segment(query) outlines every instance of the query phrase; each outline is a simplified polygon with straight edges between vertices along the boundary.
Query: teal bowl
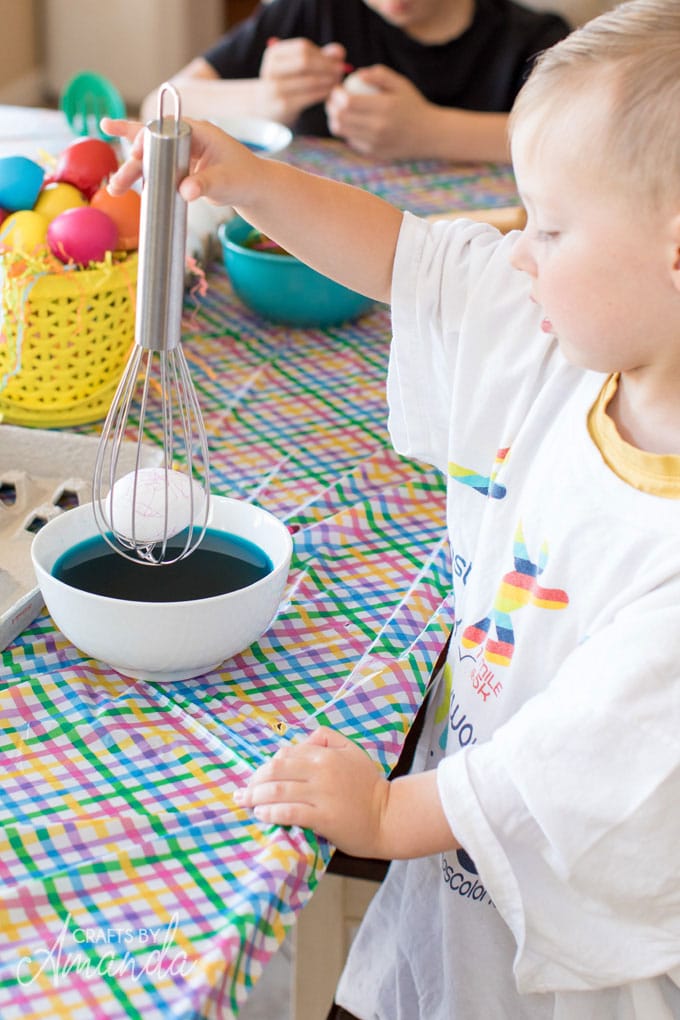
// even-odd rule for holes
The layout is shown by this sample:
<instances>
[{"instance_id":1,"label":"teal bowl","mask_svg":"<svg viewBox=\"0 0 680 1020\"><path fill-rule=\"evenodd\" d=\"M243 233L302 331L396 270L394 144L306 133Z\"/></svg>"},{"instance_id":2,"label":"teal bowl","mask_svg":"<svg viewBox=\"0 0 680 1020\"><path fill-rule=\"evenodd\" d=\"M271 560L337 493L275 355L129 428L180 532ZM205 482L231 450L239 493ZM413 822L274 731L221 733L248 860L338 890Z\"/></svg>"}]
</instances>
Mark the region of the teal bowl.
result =
<instances>
[{"instance_id":1,"label":"teal bowl","mask_svg":"<svg viewBox=\"0 0 680 1020\"><path fill-rule=\"evenodd\" d=\"M312 269L293 256L260 251L245 247L244 243L254 228L240 217L235 217L219 226L218 234L222 250L224 264L235 292L244 303L259 314L275 322L301 327L325 327L352 320L366 312L374 305L374 301L333 281Z\"/></svg>"}]
</instances>

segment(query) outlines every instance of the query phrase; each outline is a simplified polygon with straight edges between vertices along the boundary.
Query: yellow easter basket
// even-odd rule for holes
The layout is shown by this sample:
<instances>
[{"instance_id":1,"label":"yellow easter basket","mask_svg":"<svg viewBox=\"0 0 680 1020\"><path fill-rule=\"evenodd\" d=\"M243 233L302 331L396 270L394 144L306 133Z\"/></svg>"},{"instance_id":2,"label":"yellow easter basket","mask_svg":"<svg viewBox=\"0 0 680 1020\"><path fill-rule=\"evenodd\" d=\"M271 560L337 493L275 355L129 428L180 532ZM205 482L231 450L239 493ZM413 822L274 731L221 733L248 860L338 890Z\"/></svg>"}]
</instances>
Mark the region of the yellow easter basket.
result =
<instances>
[{"instance_id":1,"label":"yellow easter basket","mask_svg":"<svg viewBox=\"0 0 680 1020\"><path fill-rule=\"evenodd\" d=\"M2 276L2 300L0 324L0 420L10 424L38 427L70 426L100 420L107 413L134 339L137 253L118 258L110 258L86 270L63 267L63 271L42 271L34 265L28 270L25 264L7 255L0 257Z\"/></svg>"}]
</instances>

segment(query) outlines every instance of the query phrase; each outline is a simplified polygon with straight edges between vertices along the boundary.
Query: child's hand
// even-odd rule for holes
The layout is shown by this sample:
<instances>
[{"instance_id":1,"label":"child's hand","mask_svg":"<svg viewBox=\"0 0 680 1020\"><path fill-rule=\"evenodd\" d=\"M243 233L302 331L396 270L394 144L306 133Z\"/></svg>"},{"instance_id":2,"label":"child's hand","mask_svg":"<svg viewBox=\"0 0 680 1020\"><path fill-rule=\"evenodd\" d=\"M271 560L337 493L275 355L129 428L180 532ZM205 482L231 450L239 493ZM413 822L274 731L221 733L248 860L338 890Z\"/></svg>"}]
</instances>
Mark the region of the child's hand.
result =
<instances>
[{"instance_id":1,"label":"child's hand","mask_svg":"<svg viewBox=\"0 0 680 1020\"><path fill-rule=\"evenodd\" d=\"M344 47L336 42L320 47L304 38L282 40L272 39L264 53L260 68L260 78L266 89L266 103L268 115L290 126L304 109L325 101L334 86L340 82L344 73L346 52Z\"/></svg>"},{"instance_id":2,"label":"child's hand","mask_svg":"<svg viewBox=\"0 0 680 1020\"><path fill-rule=\"evenodd\" d=\"M331 729L323 727L316 731L302 743L282 748L264 765L255 772L247 787L236 791L234 796L239 805L253 808L255 816L266 822L284 825L293 824L312 829L346 852L362 856L378 856L380 852L380 829L389 791L389 785L381 770L358 745Z\"/></svg>"},{"instance_id":3,"label":"child's hand","mask_svg":"<svg viewBox=\"0 0 680 1020\"><path fill-rule=\"evenodd\" d=\"M361 69L361 80L376 91L371 94L352 93L341 86L334 89L326 104L329 129L333 135L344 138L351 147L360 153L386 159L413 158L421 155L419 139L430 105L416 87L405 77L382 65Z\"/></svg>"},{"instance_id":4,"label":"child's hand","mask_svg":"<svg viewBox=\"0 0 680 1020\"><path fill-rule=\"evenodd\" d=\"M244 146L216 126L207 122L185 119L191 128L191 154L189 175L180 183L179 192L188 203L202 196L215 205L235 205L247 201L251 187L258 178L258 171L264 162ZM123 193L142 176L142 165L144 134L140 123L102 118L102 129L108 134L131 141L130 153L125 162L108 182L108 190L114 195Z\"/></svg>"}]
</instances>

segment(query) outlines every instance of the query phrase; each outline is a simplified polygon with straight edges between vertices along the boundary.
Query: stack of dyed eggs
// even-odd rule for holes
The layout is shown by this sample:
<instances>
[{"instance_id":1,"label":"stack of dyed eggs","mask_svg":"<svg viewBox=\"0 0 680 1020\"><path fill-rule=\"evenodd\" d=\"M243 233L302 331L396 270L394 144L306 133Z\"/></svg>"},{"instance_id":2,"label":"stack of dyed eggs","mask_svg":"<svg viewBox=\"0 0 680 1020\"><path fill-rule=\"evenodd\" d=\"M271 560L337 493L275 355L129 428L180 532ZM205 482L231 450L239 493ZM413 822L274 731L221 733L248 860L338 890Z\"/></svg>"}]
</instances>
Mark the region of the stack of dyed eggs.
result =
<instances>
[{"instance_id":1,"label":"stack of dyed eggs","mask_svg":"<svg viewBox=\"0 0 680 1020\"><path fill-rule=\"evenodd\" d=\"M43 270L56 271L58 264L86 268L103 261L114 252L123 254L137 249L139 232L140 199L139 192L131 191L115 198L106 192L106 182L118 167L118 158L112 145L97 138L82 138L73 142L62 152L53 171L48 174L33 160L18 155L0 158L0 254L40 264Z\"/></svg>"},{"instance_id":2,"label":"stack of dyed eggs","mask_svg":"<svg viewBox=\"0 0 680 1020\"><path fill-rule=\"evenodd\" d=\"M48 429L99 420L106 414L134 340L137 266L141 203L139 192L131 191L118 199L108 194L105 183L118 167L117 151L106 140L88 137L73 141L50 166L48 173L36 162L19 154L0 159L0 422Z\"/></svg>"}]
</instances>

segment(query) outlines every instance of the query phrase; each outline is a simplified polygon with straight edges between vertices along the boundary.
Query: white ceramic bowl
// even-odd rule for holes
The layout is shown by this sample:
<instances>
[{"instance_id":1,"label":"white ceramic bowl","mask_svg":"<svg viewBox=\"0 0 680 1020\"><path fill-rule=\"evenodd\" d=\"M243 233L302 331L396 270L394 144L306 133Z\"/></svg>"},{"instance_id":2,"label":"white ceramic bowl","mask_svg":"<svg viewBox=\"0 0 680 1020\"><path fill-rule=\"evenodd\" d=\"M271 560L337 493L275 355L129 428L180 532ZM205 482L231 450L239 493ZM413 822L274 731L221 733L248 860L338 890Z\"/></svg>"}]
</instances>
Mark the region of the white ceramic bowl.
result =
<instances>
[{"instance_id":1,"label":"white ceramic bowl","mask_svg":"<svg viewBox=\"0 0 680 1020\"><path fill-rule=\"evenodd\" d=\"M291 130L287 126L275 121L253 116L241 116L235 115L211 120L221 129L256 152L269 156L275 155L283 151L290 145L293 135Z\"/></svg>"},{"instance_id":2,"label":"white ceramic bowl","mask_svg":"<svg viewBox=\"0 0 680 1020\"><path fill-rule=\"evenodd\" d=\"M269 556L274 569L266 576L244 588L214 597L178 602L129 601L88 593L56 579L51 572L58 558L70 548L97 534L91 503L74 508L47 522L32 542L32 558L37 580L47 607L57 627L82 652L109 665L126 677L161 682L182 680L211 671L224 660L247 648L267 630L276 614L285 587L292 553L292 537L284 524L268 512L251 504L221 496L212 496L210 528L231 533L260 547ZM143 567L139 569L158 571L160 580L164 567Z\"/></svg>"}]
</instances>

